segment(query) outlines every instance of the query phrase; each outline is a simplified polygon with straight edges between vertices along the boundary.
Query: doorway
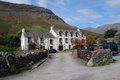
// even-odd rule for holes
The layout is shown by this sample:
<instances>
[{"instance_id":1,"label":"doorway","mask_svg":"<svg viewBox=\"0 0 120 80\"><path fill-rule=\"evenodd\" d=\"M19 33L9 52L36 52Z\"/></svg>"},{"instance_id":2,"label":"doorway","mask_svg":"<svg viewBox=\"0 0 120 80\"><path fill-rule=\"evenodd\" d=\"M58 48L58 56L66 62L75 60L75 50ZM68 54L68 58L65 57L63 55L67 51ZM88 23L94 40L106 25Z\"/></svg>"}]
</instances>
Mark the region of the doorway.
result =
<instances>
[{"instance_id":1,"label":"doorway","mask_svg":"<svg viewBox=\"0 0 120 80\"><path fill-rule=\"evenodd\" d=\"M62 51L63 49L63 45L59 45L59 50Z\"/></svg>"}]
</instances>

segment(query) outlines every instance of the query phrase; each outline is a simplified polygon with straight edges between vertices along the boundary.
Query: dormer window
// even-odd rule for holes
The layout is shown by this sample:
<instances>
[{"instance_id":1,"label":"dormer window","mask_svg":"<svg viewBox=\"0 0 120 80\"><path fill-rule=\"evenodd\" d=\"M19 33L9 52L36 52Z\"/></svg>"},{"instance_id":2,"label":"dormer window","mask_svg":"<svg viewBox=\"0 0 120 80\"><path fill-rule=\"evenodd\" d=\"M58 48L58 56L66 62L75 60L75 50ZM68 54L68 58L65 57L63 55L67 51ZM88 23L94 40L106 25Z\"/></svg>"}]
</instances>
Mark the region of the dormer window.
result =
<instances>
[{"instance_id":1,"label":"dormer window","mask_svg":"<svg viewBox=\"0 0 120 80\"><path fill-rule=\"evenodd\" d=\"M73 37L73 32L71 32L71 37Z\"/></svg>"},{"instance_id":2,"label":"dormer window","mask_svg":"<svg viewBox=\"0 0 120 80\"><path fill-rule=\"evenodd\" d=\"M62 31L60 31L59 34L59 36L62 36Z\"/></svg>"}]
</instances>

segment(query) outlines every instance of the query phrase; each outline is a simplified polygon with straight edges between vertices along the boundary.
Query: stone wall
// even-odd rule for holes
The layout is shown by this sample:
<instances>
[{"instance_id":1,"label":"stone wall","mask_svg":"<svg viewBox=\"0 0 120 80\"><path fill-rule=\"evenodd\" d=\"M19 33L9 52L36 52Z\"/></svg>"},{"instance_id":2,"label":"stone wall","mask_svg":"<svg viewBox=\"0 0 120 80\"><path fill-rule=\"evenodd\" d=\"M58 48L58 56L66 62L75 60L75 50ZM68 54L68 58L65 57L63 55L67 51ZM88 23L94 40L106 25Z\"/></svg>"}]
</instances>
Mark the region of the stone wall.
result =
<instances>
[{"instance_id":1,"label":"stone wall","mask_svg":"<svg viewBox=\"0 0 120 80\"><path fill-rule=\"evenodd\" d=\"M99 49L94 51L90 51L92 52L86 50L82 50L78 49L77 51L78 57L82 59L87 62L87 66L93 66L100 63L101 62L112 60L114 60L112 58L112 54L110 49Z\"/></svg>"},{"instance_id":2,"label":"stone wall","mask_svg":"<svg viewBox=\"0 0 120 80\"><path fill-rule=\"evenodd\" d=\"M87 66L93 66L100 63L101 62L103 62L113 60L112 57L112 53L110 49L100 49L93 51L92 55L90 59L87 64Z\"/></svg>"},{"instance_id":3,"label":"stone wall","mask_svg":"<svg viewBox=\"0 0 120 80\"><path fill-rule=\"evenodd\" d=\"M87 61L87 63L90 59L92 55L92 53L87 50L83 50L79 49L77 51L77 56L85 61Z\"/></svg>"},{"instance_id":4,"label":"stone wall","mask_svg":"<svg viewBox=\"0 0 120 80\"><path fill-rule=\"evenodd\" d=\"M5 75L10 73L14 73L14 72L23 70L30 69L32 65L33 65L43 59L47 57L48 56L48 52L46 51L42 51L36 50L34 51L24 51L10 52L0 52L0 76Z\"/></svg>"},{"instance_id":5,"label":"stone wall","mask_svg":"<svg viewBox=\"0 0 120 80\"><path fill-rule=\"evenodd\" d=\"M72 51L72 55L74 58L78 58L77 54L77 50L75 49L73 50Z\"/></svg>"}]
</instances>

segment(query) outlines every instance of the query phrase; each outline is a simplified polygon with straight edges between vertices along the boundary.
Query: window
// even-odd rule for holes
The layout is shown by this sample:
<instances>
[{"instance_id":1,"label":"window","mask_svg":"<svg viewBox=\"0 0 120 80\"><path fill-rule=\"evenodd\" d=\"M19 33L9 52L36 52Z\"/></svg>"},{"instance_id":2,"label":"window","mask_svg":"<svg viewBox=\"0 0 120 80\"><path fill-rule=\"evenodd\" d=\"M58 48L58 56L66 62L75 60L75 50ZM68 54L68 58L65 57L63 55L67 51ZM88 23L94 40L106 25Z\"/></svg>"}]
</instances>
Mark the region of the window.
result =
<instances>
[{"instance_id":1,"label":"window","mask_svg":"<svg viewBox=\"0 0 120 80\"><path fill-rule=\"evenodd\" d=\"M65 32L65 36L67 37L68 36L68 32Z\"/></svg>"},{"instance_id":2,"label":"window","mask_svg":"<svg viewBox=\"0 0 120 80\"><path fill-rule=\"evenodd\" d=\"M69 45L69 49L71 49L71 45Z\"/></svg>"},{"instance_id":3,"label":"window","mask_svg":"<svg viewBox=\"0 0 120 80\"><path fill-rule=\"evenodd\" d=\"M59 38L59 43L62 44L62 38Z\"/></svg>"},{"instance_id":4,"label":"window","mask_svg":"<svg viewBox=\"0 0 120 80\"><path fill-rule=\"evenodd\" d=\"M68 43L68 38L65 38L65 43Z\"/></svg>"},{"instance_id":5,"label":"window","mask_svg":"<svg viewBox=\"0 0 120 80\"><path fill-rule=\"evenodd\" d=\"M71 37L73 37L73 32L71 32Z\"/></svg>"},{"instance_id":6,"label":"window","mask_svg":"<svg viewBox=\"0 0 120 80\"><path fill-rule=\"evenodd\" d=\"M29 36L28 38L28 43L30 43L31 42L31 38Z\"/></svg>"},{"instance_id":7,"label":"window","mask_svg":"<svg viewBox=\"0 0 120 80\"><path fill-rule=\"evenodd\" d=\"M71 38L71 43L73 43L73 38Z\"/></svg>"},{"instance_id":8,"label":"window","mask_svg":"<svg viewBox=\"0 0 120 80\"><path fill-rule=\"evenodd\" d=\"M50 39L50 44L53 44L53 39Z\"/></svg>"},{"instance_id":9,"label":"window","mask_svg":"<svg viewBox=\"0 0 120 80\"><path fill-rule=\"evenodd\" d=\"M44 43L44 39L42 38L40 38L41 43Z\"/></svg>"},{"instance_id":10,"label":"window","mask_svg":"<svg viewBox=\"0 0 120 80\"><path fill-rule=\"evenodd\" d=\"M76 37L78 37L78 33L76 31Z\"/></svg>"},{"instance_id":11,"label":"window","mask_svg":"<svg viewBox=\"0 0 120 80\"><path fill-rule=\"evenodd\" d=\"M62 31L60 31L59 34L59 36L62 36Z\"/></svg>"},{"instance_id":12,"label":"window","mask_svg":"<svg viewBox=\"0 0 120 80\"><path fill-rule=\"evenodd\" d=\"M52 46L50 46L50 49L54 47Z\"/></svg>"}]
</instances>

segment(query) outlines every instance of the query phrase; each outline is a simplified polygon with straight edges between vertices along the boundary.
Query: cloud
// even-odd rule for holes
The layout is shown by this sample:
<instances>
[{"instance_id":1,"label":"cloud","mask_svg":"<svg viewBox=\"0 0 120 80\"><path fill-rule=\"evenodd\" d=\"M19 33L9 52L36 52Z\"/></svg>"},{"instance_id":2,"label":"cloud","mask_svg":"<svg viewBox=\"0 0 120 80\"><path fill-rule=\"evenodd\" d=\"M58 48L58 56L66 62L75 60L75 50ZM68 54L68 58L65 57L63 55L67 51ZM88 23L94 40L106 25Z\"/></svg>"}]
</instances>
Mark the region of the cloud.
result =
<instances>
[{"instance_id":1,"label":"cloud","mask_svg":"<svg viewBox=\"0 0 120 80\"><path fill-rule=\"evenodd\" d=\"M65 6L66 4L66 0L55 0L57 4L61 4L59 5Z\"/></svg>"},{"instance_id":2,"label":"cloud","mask_svg":"<svg viewBox=\"0 0 120 80\"><path fill-rule=\"evenodd\" d=\"M94 19L97 19L102 17L103 16L99 14L95 11L91 9L80 9L76 11L82 16Z\"/></svg>"},{"instance_id":3,"label":"cloud","mask_svg":"<svg viewBox=\"0 0 120 80\"><path fill-rule=\"evenodd\" d=\"M0 0L3 1L15 3L22 4L31 4L31 0Z\"/></svg>"},{"instance_id":4,"label":"cloud","mask_svg":"<svg viewBox=\"0 0 120 80\"><path fill-rule=\"evenodd\" d=\"M94 25L94 27L99 26L101 25L99 24L93 20L94 21L87 19L78 17L66 18L68 17L64 18L63 18L65 22L69 23L70 24L78 23L81 24L85 24Z\"/></svg>"},{"instance_id":5,"label":"cloud","mask_svg":"<svg viewBox=\"0 0 120 80\"><path fill-rule=\"evenodd\" d=\"M48 5L47 4L48 0L37 0L36 3L37 1L37 5L43 7L47 7Z\"/></svg>"},{"instance_id":6,"label":"cloud","mask_svg":"<svg viewBox=\"0 0 120 80\"><path fill-rule=\"evenodd\" d=\"M120 0L106 0L107 5L113 7L115 7L120 6Z\"/></svg>"},{"instance_id":7,"label":"cloud","mask_svg":"<svg viewBox=\"0 0 120 80\"><path fill-rule=\"evenodd\" d=\"M33 0L35 1L31 0L0 0L3 1L10 2L20 4L34 4L35 3L35 5L43 7L47 7L47 4L48 0ZM34 3L32 3L33 1Z\"/></svg>"},{"instance_id":8,"label":"cloud","mask_svg":"<svg viewBox=\"0 0 120 80\"><path fill-rule=\"evenodd\" d=\"M63 20L68 23L72 23L79 22L85 22L87 20L83 19L79 18L81 17L64 17Z\"/></svg>"}]
</instances>

